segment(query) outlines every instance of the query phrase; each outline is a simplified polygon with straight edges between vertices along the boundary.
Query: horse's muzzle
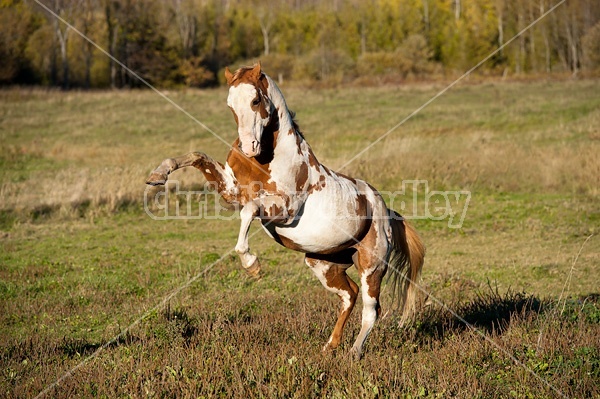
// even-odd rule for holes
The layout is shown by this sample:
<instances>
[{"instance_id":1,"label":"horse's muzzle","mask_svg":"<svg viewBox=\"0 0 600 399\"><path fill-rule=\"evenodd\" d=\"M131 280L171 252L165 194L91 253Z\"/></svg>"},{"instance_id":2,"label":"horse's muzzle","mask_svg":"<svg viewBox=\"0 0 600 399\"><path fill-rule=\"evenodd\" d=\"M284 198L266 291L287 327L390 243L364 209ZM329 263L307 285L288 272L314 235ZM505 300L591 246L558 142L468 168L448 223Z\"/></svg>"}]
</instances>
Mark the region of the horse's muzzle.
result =
<instances>
[{"instance_id":1,"label":"horse's muzzle","mask_svg":"<svg viewBox=\"0 0 600 399\"><path fill-rule=\"evenodd\" d=\"M259 155L260 153L261 147L259 142L255 140L252 140L250 148L244 148L244 144L240 141L238 145L239 150L245 155L249 157L255 157Z\"/></svg>"}]
</instances>

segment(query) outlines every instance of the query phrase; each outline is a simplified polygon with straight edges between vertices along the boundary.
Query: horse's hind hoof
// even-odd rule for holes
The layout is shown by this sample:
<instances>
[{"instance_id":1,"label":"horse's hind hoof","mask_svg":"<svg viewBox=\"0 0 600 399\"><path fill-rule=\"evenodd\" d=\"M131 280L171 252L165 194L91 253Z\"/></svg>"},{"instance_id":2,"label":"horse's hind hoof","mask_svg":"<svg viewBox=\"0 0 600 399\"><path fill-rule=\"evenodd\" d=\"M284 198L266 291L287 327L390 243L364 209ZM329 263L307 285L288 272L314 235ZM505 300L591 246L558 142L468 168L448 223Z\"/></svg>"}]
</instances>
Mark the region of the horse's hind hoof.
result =
<instances>
[{"instance_id":1,"label":"horse's hind hoof","mask_svg":"<svg viewBox=\"0 0 600 399\"><path fill-rule=\"evenodd\" d=\"M245 269L249 276L257 280L261 278L261 274L260 273L261 267L259 262L257 258L249 267L245 268Z\"/></svg>"},{"instance_id":2,"label":"horse's hind hoof","mask_svg":"<svg viewBox=\"0 0 600 399\"><path fill-rule=\"evenodd\" d=\"M358 348L352 347L348 354L348 355L352 361L359 361L362 359L363 355L362 350L356 349Z\"/></svg>"}]
</instances>

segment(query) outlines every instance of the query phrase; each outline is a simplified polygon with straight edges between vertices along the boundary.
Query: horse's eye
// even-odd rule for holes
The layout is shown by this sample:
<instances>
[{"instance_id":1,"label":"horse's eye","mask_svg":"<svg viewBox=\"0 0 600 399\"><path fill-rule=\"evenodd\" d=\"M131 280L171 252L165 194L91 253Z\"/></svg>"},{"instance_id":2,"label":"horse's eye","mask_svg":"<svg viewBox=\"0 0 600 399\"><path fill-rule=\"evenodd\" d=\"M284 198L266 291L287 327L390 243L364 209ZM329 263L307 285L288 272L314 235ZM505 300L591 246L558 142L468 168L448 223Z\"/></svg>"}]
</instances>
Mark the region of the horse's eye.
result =
<instances>
[{"instance_id":1,"label":"horse's eye","mask_svg":"<svg viewBox=\"0 0 600 399\"><path fill-rule=\"evenodd\" d=\"M260 98L258 97L256 98L252 101L252 105L254 106L258 106L260 103Z\"/></svg>"}]
</instances>

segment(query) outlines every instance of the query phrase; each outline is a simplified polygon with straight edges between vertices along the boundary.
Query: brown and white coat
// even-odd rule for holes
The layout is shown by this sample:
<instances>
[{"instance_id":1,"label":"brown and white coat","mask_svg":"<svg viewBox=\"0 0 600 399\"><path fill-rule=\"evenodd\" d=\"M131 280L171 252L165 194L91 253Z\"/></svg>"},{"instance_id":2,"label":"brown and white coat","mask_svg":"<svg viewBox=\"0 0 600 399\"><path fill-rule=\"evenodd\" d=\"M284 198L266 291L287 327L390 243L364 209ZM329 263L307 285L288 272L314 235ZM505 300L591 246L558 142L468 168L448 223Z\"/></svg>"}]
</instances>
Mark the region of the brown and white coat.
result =
<instances>
[{"instance_id":1,"label":"brown and white coat","mask_svg":"<svg viewBox=\"0 0 600 399\"><path fill-rule=\"evenodd\" d=\"M339 345L345 323L353 308L359 292L357 284L345 273L354 264L358 269L363 302L362 327L351 351L360 358L364 343L380 312L379 297L381 282L389 268L407 317L414 310L415 284L423 264L424 248L416 232L396 213L388 209L378 192L367 183L332 171L319 162L297 126L280 90L271 78L262 72L260 64L231 73L226 68L226 76L229 87L227 103L232 111L238 127L238 139L234 142L224 165L199 152L191 153L179 158L166 159L149 177L147 184L164 184L171 172L182 167L193 166L202 172L207 180L216 186L224 200L242 205L240 213L241 225L235 250L240 256L243 267L252 275L258 275L260 267L257 257L249 252L248 233L252 219L259 219L268 235L285 247L305 253L305 261L327 290L337 294L343 303L333 332L324 349L334 349Z\"/></svg>"}]
</instances>

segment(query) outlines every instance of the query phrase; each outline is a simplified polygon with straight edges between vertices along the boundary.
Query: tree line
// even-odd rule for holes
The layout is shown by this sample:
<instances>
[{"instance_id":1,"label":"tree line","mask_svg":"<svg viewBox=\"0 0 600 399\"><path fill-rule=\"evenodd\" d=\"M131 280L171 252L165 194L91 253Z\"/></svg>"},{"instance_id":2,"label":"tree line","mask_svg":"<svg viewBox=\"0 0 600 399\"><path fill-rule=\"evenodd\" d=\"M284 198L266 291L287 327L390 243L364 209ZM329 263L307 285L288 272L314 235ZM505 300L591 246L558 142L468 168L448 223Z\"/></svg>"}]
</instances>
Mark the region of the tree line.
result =
<instances>
[{"instance_id":1,"label":"tree line","mask_svg":"<svg viewBox=\"0 0 600 399\"><path fill-rule=\"evenodd\" d=\"M266 69L279 80L327 81L340 82L351 80L430 78L468 69L506 42L555 5L558 0L183 0L38 0L109 54L152 84L164 87L204 87L219 84L223 67L261 59ZM140 82L117 63L33 0L0 0L0 84L31 84L62 87L111 87L116 88L141 86ZM560 72L576 74L600 69L600 2L596 0L568 0L481 66L481 72L492 75Z\"/></svg>"}]
</instances>

